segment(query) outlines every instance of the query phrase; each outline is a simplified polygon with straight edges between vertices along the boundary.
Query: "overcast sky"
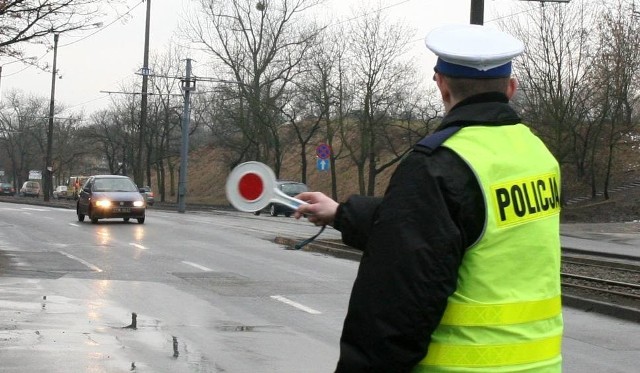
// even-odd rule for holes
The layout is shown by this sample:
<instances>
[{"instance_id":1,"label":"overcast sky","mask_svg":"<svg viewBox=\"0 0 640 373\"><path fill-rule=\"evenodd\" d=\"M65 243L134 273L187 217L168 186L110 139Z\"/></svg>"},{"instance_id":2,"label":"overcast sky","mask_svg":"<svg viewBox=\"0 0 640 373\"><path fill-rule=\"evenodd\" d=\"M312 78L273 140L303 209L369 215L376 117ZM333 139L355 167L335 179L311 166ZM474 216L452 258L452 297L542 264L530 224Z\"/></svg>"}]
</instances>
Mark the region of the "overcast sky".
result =
<instances>
[{"instance_id":1,"label":"overcast sky","mask_svg":"<svg viewBox=\"0 0 640 373\"><path fill-rule=\"evenodd\" d=\"M57 80L55 101L68 108L64 115L82 111L88 113L107 107L110 102L109 95L100 91L120 91L122 86L133 79L142 79L136 72L142 67L143 59L146 2L139 0L126 0L130 10L128 16L116 21L117 15L112 16L99 31L87 32L81 36L62 34L59 39L57 67L62 78ZM411 47L421 68L430 68L436 59L424 46L423 39L429 30L440 25L452 23L469 23L470 11L470 0L327 0L324 9L318 9L326 14L338 14L348 18L353 7L362 3L372 10L382 8L391 20L401 20L416 30ZM179 24L184 18L185 6L196 2L193 0L151 0L150 52L159 54L167 50ZM19 89L24 92L49 99L51 88L51 73L18 63L10 63L8 59L0 57L0 63L3 67L0 83L0 101L11 89ZM515 0L485 0L485 25L495 25L494 18L507 16ZM51 65L54 53L43 48L29 48L30 54L42 62L48 61ZM206 61L194 61L194 74L198 75L198 64Z\"/></svg>"}]
</instances>

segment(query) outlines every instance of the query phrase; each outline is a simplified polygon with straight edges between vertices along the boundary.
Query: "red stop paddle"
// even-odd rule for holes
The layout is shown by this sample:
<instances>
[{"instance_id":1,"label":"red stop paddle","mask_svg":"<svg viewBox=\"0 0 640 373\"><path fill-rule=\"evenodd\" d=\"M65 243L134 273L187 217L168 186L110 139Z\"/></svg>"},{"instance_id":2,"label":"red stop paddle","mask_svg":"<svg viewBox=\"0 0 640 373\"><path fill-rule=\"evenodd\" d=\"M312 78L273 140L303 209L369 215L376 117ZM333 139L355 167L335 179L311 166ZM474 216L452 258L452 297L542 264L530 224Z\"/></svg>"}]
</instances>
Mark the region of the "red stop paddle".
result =
<instances>
[{"instance_id":1,"label":"red stop paddle","mask_svg":"<svg viewBox=\"0 0 640 373\"><path fill-rule=\"evenodd\" d=\"M284 193L275 186L275 175L271 169L266 165L260 162L250 161L241 164L234 168L228 176L225 189L227 198L232 205L238 210L246 212L253 212L261 210L266 207L269 203L276 203L284 205L295 210L305 202L289 196Z\"/></svg>"}]
</instances>

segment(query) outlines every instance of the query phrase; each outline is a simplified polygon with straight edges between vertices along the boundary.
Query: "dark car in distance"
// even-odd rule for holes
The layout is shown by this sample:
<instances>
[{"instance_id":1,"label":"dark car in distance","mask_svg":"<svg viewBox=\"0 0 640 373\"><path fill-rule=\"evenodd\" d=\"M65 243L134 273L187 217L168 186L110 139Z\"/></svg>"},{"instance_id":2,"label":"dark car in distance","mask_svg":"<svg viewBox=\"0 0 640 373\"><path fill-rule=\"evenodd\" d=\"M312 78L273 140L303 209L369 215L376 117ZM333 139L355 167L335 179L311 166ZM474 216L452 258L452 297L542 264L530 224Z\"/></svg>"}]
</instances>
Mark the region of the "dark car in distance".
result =
<instances>
[{"instance_id":1,"label":"dark car in distance","mask_svg":"<svg viewBox=\"0 0 640 373\"><path fill-rule=\"evenodd\" d=\"M149 186L145 186L140 188L139 189L140 193L142 194L145 199L146 204L149 206L153 206L153 205L155 201L154 194L150 187Z\"/></svg>"},{"instance_id":2,"label":"dark car in distance","mask_svg":"<svg viewBox=\"0 0 640 373\"><path fill-rule=\"evenodd\" d=\"M84 185L80 190L77 202L76 210L78 221L83 222L86 216L95 224L100 219L122 218L126 223L131 219L137 219L139 224L143 224L145 220L146 204L143 196L133 181L128 176L114 175L95 175L88 178Z\"/></svg>"},{"instance_id":3,"label":"dark car in distance","mask_svg":"<svg viewBox=\"0 0 640 373\"><path fill-rule=\"evenodd\" d=\"M0 195L5 195L14 196L16 193L15 189L11 183L0 183Z\"/></svg>"},{"instance_id":4,"label":"dark car in distance","mask_svg":"<svg viewBox=\"0 0 640 373\"><path fill-rule=\"evenodd\" d=\"M293 197L300 193L305 192L310 190L307 185L303 183L293 181L283 180L276 180L276 187L284 193L289 196ZM268 211L271 216L277 216L281 214L287 217L291 216L294 210L289 207L279 204L275 203L271 203L265 207L265 210ZM257 211L253 213L256 215L260 215L261 211Z\"/></svg>"}]
</instances>

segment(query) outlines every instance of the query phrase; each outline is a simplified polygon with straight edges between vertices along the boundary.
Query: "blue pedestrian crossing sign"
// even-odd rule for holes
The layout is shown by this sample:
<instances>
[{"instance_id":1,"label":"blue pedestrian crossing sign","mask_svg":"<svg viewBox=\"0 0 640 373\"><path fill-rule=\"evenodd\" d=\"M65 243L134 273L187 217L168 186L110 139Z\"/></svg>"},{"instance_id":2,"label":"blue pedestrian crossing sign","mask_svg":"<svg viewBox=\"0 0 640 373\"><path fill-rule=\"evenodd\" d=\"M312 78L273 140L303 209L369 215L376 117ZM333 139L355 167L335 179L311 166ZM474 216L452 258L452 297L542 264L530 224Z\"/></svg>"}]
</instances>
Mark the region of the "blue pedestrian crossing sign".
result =
<instances>
[{"instance_id":1,"label":"blue pedestrian crossing sign","mask_svg":"<svg viewBox=\"0 0 640 373\"><path fill-rule=\"evenodd\" d=\"M327 159L322 159L318 158L317 161L317 169L320 171L328 171L330 168L330 161Z\"/></svg>"}]
</instances>

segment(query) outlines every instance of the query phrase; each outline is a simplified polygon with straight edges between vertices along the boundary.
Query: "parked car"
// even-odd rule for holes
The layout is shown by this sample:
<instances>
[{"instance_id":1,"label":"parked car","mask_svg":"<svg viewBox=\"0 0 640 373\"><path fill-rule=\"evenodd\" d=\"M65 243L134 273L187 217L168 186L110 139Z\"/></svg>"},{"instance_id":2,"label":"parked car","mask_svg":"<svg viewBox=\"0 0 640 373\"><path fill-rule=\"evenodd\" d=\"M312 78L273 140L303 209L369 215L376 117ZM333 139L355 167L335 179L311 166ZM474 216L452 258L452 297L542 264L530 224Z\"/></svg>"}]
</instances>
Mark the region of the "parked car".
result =
<instances>
[{"instance_id":1,"label":"parked car","mask_svg":"<svg viewBox=\"0 0 640 373\"><path fill-rule=\"evenodd\" d=\"M145 199L147 206L151 206L155 203L154 194L149 186L145 186L140 188L139 189L140 193L142 194Z\"/></svg>"},{"instance_id":2,"label":"parked car","mask_svg":"<svg viewBox=\"0 0 640 373\"><path fill-rule=\"evenodd\" d=\"M15 189L11 183L0 183L0 195L7 195L14 196L15 194Z\"/></svg>"},{"instance_id":3,"label":"parked car","mask_svg":"<svg viewBox=\"0 0 640 373\"><path fill-rule=\"evenodd\" d=\"M68 190L67 186L61 185L55 188L53 192L53 198L56 199L70 199L70 195L68 194Z\"/></svg>"},{"instance_id":4,"label":"parked car","mask_svg":"<svg viewBox=\"0 0 640 373\"><path fill-rule=\"evenodd\" d=\"M95 175L88 178L81 190L78 197L76 210L78 221L83 222L86 215L94 225L99 219L122 218L126 223L132 218L137 220L139 224L143 224L145 220L146 204L144 198L135 184L129 177L118 175Z\"/></svg>"},{"instance_id":5,"label":"parked car","mask_svg":"<svg viewBox=\"0 0 640 373\"><path fill-rule=\"evenodd\" d=\"M28 181L24 182L19 192L19 195L25 197L29 196L39 198L41 189L40 183L36 181Z\"/></svg>"},{"instance_id":6,"label":"parked car","mask_svg":"<svg viewBox=\"0 0 640 373\"><path fill-rule=\"evenodd\" d=\"M276 187L289 196L293 197L300 193L308 191L309 189L307 185L303 183L293 181L283 180L276 180ZM281 214L287 217L291 216L294 210L289 207L279 204L271 203L265 207L264 211L268 211L271 216L277 216ZM253 213L259 216L262 211L257 211Z\"/></svg>"}]
</instances>

